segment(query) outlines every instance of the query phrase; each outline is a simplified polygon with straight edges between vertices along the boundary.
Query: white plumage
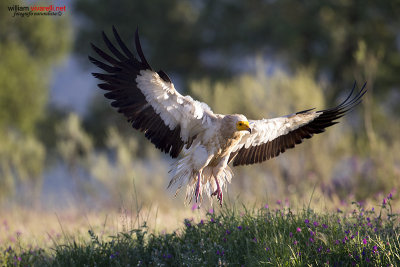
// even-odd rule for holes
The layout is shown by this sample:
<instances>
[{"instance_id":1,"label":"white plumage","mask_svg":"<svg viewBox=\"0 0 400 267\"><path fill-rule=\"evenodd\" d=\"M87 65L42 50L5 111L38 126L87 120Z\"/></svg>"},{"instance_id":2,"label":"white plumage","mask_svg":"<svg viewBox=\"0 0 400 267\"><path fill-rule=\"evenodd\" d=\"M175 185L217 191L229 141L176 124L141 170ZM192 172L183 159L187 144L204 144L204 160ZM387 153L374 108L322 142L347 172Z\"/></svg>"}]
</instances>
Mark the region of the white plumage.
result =
<instances>
[{"instance_id":1,"label":"white plumage","mask_svg":"<svg viewBox=\"0 0 400 267\"><path fill-rule=\"evenodd\" d=\"M323 132L326 128L336 123L336 120L359 103L366 90L364 85L360 91L353 95L354 88L343 103L334 108L318 111L307 110L274 119L248 120L244 115L236 114L225 115L213 113L207 104L194 100L189 96L182 96L175 88L169 77L162 71L154 72L148 63L142 51L137 30L135 42L138 58L127 48L113 26L114 36L119 46L119 50L114 46L103 32L103 39L113 56L111 56L92 44L94 51L108 63L104 63L89 56L90 61L107 73L93 73L94 76L105 82L98 85L101 89L107 90L106 97L115 100L110 104L126 116L134 128L142 132L156 147L174 157L183 156L173 164L170 172L172 176L169 186L176 184L179 190L182 186L187 185L186 198L189 203L194 197L197 202L201 202L204 194L217 197L221 205L223 200L223 191L231 180L233 173L228 164L232 162L233 166L259 163L276 156L299 143L305 138L309 138L314 134Z\"/></svg>"}]
</instances>

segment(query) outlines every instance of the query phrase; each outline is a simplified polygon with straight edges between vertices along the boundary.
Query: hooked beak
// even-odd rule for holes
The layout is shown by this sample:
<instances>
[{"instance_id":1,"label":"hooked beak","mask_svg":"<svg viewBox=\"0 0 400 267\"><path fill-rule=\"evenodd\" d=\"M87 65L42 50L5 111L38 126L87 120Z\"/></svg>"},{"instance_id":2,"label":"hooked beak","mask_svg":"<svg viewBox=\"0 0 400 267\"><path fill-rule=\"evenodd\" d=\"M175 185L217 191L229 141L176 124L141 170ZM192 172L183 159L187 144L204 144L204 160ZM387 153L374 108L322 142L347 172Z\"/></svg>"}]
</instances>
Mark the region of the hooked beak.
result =
<instances>
[{"instance_id":1,"label":"hooked beak","mask_svg":"<svg viewBox=\"0 0 400 267\"><path fill-rule=\"evenodd\" d=\"M251 134L252 131L251 128L248 128L247 131Z\"/></svg>"}]
</instances>

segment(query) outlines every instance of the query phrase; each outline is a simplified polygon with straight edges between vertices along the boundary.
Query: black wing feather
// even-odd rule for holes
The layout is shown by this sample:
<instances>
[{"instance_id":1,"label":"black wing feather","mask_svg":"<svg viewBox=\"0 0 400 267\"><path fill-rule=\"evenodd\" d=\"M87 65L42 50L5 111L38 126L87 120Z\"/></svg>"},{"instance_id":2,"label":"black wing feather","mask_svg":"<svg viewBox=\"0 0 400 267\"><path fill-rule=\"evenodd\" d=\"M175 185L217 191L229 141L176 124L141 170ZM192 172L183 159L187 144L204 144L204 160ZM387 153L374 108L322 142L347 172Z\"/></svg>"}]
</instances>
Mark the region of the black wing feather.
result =
<instances>
[{"instance_id":1,"label":"black wing feather","mask_svg":"<svg viewBox=\"0 0 400 267\"><path fill-rule=\"evenodd\" d=\"M229 162L233 161L233 166L243 165L247 165L261 162L277 156L282 153L298 144L302 143L302 139L309 139L315 134L324 132L326 128L338 123L336 120L342 117L360 103L361 103L363 95L367 92L366 83L365 83L359 92L353 96L354 90L357 84L355 83L350 93L344 101L334 108L318 111L323 113L321 115L309 123L299 128L284 135L282 135L266 143L248 148L243 147L230 155ZM312 110L312 109L297 112L296 114L306 113ZM264 146L266 147L260 150L260 146Z\"/></svg>"},{"instance_id":2,"label":"black wing feather","mask_svg":"<svg viewBox=\"0 0 400 267\"><path fill-rule=\"evenodd\" d=\"M107 73L93 73L93 76L104 82L97 85L99 88L109 92L104 94L106 98L113 100L110 105L117 108L118 112L123 113L134 128L145 133L145 136L158 148L162 151L170 154L173 158L177 157L185 144L180 137L181 128L178 124L174 129L170 129L163 121L150 104L146 101L145 97L137 85L136 80L141 70L152 70L145 57L142 50L139 38L138 30L136 30L135 39L136 51L140 59L136 58L132 52L127 47L120 37L115 27L113 25L113 34L118 46L117 48L110 40L104 32L102 32L103 40L111 54L107 53L91 43L93 49L106 63L89 56L89 60L95 65ZM159 70L160 77L167 82L172 82L165 72ZM188 147L191 145L186 141Z\"/></svg>"}]
</instances>

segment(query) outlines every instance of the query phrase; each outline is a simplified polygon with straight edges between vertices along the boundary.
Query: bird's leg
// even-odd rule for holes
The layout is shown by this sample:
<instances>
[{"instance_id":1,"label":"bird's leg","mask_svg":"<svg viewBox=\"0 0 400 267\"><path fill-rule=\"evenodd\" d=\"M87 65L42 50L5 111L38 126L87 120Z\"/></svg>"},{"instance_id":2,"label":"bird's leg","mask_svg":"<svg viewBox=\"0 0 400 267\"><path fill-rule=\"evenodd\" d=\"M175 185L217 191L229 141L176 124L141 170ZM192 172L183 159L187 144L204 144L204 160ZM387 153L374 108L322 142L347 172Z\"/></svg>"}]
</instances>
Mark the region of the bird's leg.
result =
<instances>
[{"instance_id":1,"label":"bird's leg","mask_svg":"<svg viewBox=\"0 0 400 267\"><path fill-rule=\"evenodd\" d=\"M220 205L222 208L223 194L223 193L219 185L218 178L214 176L217 187L216 191L213 194L212 192L212 196L216 195L218 200L219 200Z\"/></svg>"},{"instance_id":2,"label":"bird's leg","mask_svg":"<svg viewBox=\"0 0 400 267\"><path fill-rule=\"evenodd\" d=\"M200 170L198 173L198 179L195 193L195 197L196 203L198 203L200 199L199 200L200 193L201 179Z\"/></svg>"}]
</instances>

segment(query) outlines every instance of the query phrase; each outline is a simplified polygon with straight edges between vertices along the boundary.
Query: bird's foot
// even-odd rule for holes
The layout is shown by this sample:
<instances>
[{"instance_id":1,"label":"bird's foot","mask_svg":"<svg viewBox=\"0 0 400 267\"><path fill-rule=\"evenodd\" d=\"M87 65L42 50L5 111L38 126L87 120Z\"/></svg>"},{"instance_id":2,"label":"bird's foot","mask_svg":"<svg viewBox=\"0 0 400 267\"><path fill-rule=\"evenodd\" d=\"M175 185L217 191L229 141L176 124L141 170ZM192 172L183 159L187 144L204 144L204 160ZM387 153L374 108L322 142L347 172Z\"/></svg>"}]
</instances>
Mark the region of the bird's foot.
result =
<instances>
[{"instance_id":1,"label":"bird's foot","mask_svg":"<svg viewBox=\"0 0 400 267\"><path fill-rule=\"evenodd\" d=\"M214 193L213 192L211 196L217 196L217 198L219 201L220 206L222 207L223 197L223 193L219 185L219 183L216 177L215 179L217 187L216 191Z\"/></svg>"},{"instance_id":2,"label":"bird's foot","mask_svg":"<svg viewBox=\"0 0 400 267\"><path fill-rule=\"evenodd\" d=\"M200 199L200 185L201 187L200 183L201 185L200 179L201 181L200 173L198 173L198 179L195 193L195 197L196 203L198 203Z\"/></svg>"}]
</instances>

